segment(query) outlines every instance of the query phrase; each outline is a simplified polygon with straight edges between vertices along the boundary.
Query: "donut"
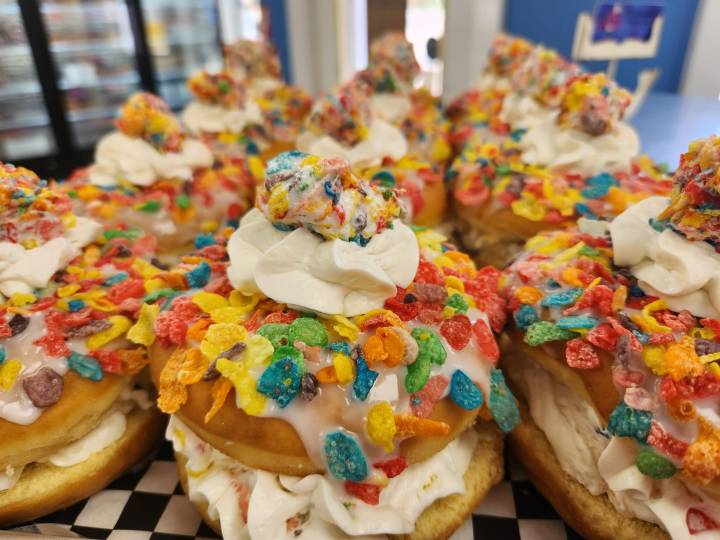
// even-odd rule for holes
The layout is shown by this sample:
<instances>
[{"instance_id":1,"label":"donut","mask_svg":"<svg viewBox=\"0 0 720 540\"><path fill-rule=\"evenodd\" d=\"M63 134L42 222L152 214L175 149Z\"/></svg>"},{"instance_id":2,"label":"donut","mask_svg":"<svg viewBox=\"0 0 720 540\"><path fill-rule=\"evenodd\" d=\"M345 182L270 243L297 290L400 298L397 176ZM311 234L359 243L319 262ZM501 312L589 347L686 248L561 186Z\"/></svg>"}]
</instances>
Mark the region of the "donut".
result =
<instances>
[{"instance_id":1,"label":"donut","mask_svg":"<svg viewBox=\"0 0 720 540\"><path fill-rule=\"evenodd\" d=\"M76 212L93 218L113 227L121 225L147 233L157 238L160 254L180 252L189 248L199 229L207 233L215 232L227 219L237 220L251 205L256 177L262 178L263 165L259 157L250 154L245 158L238 155L216 161L210 148L200 140L189 135L161 98L147 93L137 93L130 97L120 110L116 123L117 130L103 137L96 147L94 163L73 173L68 180L56 186L72 197Z\"/></svg>"},{"instance_id":2,"label":"donut","mask_svg":"<svg viewBox=\"0 0 720 540\"><path fill-rule=\"evenodd\" d=\"M275 538L281 530L314 537L322 531L336 535L395 535L414 538L443 538L451 534L500 476L502 436L519 422L519 409L495 363L500 353L494 335L504 325L504 303L496 292L501 272L492 268L477 270L472 261L430 228L411 229L401 221L402 207L395 191L356 177L347 161L295 152L284 153L270 161L253 210L244 216L238 229L216 237L212 252L190 254L171 272L178 275L171 305L153 320L157 341L151 351L150 373L158 391L158 408L171 415L166 437L173 443L186 492L211 526L228 538ZM204 267L202 282L192 278Z\"/></svg>"},{"instance_id":3,"label":"donut","mask_svg":"<svg viewBox=\"0 0 720 540\"><path fill-rule=\"evenodd\" d=\"M567 522L588 538L668 538L713 537L720 534L720 372L719 357L720 305L713 291L720 267L717 249L720 232L717 210L720 206L720 138L713 136L691 143L674 175L672 197L652 196L628 208L609 223L582 219L574 229L543 232L527 241L526 248L499 281L512 321L503 340L503 365L511 384L527 406L521 426L509 436L511 444L539 487Z\"/></svg>"},{"instance_id":4,"label":"donut","mask_svg":"<svg viewBox=\"0 0 720 540\"><path fill-rule=\"evenodd\" d=\"M126 230L104 229L99 223L72 213L72 201L66 194L52 189L29 170L0 163L0 438L0 524L5 526L34 519L70 505L98 491L146 456L158 441L163 429L163 419L143 388L135 388L136 376L148 362L147 351L136 328L138 312L148 281L141 276L155 267L146 260L152 256L154 241L147 237L128 237Z\"/></svg>"},{"instance_id":5,"label":"donut","mask_svg":"<svg viewBox=\"0 0 720 540\"><path fill-rule=\"evenodd\" d=\"M283 84L279 57L272 43L266 40L257 41L246 39L241 39L224 46L224 67L235 79L244 82L247 86L250 97L258 97L270 90L276 89Z\"/></svg>"}]
</instances>

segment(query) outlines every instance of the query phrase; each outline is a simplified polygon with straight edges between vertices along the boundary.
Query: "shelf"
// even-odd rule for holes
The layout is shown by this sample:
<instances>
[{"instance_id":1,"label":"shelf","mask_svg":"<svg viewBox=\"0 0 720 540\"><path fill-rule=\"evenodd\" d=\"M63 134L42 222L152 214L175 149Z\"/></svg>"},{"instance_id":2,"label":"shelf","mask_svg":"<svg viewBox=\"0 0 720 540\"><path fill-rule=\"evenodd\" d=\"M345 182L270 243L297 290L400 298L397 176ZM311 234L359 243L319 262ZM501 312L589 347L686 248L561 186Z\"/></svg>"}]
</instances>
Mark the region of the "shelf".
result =
<instances>
[{"instance_id":1,"label":"shelf","mask_svg":"<svg viewBox=\"0 0 720 540\"><path fill-rule=\"evenodd\" d=\"M53 53L84 52L105 52L109 51L122 50L126 51L129 55L132 54L132 46L121 42L119 37L113 41L105 40L93 40L81 41L76 43L64 42L56 42L50 44L50 48Z\"/></svg>"},{"instance_id":2,"label":"shelf","mask_svg":"<svg viewBox=\"0 0 720 540\"><path fill-rule=\"evenodd\" d=\"M68 113L68 118L71 123L80 122L105 118L114 118L117 113L119 105L118 106L96 107L85 110L72 111Z\"/></svg>"},{"instance_id":3,"label":"shelf","mask_svg":"<svg viewBox=\"0 0 720 540\"><path fill-rule=\"evenodd\" d=\"M134 73L99 77L96 80L85 83L77 84L69 84L61 80L58 87L62 90L69 90L83 88L97 88L101 87L126 85L128 86L139 83L139 77Z\"/></svg>"},{"instance_id":4,"label":"shelf","mask_svg":"<svg viewBox=\"0 0 720 540\"><path fill-rule=\"evenodd\" d=\"M0 99L4 100L27 96L33 94L39 94L41 90L39 83L36 81L19 81L6 84L0 86Z\"/></svg>"},{"instance_id":5,"label":"shelf","mask_svg":"<svg viewBox=\"0 0 720 540\"><path fill-rule=\"evenodd\" d=\"M49 121L47 117L24 117L20 119L4 120L0 122L0 132L10 131L20 129L27 129L45 127L49 126Z\"/></svg>"}]
</instances>

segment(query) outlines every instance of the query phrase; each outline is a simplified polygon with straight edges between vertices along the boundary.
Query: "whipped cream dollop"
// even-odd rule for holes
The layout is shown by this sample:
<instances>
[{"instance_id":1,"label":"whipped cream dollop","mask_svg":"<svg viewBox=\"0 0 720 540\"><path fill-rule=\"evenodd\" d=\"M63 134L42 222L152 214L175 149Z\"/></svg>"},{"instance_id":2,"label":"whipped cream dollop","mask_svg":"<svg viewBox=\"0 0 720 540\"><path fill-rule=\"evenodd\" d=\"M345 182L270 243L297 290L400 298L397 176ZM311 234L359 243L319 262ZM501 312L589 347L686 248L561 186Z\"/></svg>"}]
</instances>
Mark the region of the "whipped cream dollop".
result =
<instances>
[{"instance_id":1,"label":"whipped cream dollop","mask_svg":"<svg viewBox=\"0 0 720 540\"><path fill-rule=\"evenodd\" d=\"M634 129L626 123L620 122L608 133L596 136L574 129L564 128L557 124L557 112L530 128L521 138L519 144L523 150L522 159L526 162L541 165L549 168L575 172L589 177L604 172L628 168L632 159L638 155L640 146L638 136Z\"/></svg>"},{"instance_id":2,"label":"whipped cream dollop","mask_svg":"<svg viewBox=\"0 0 720 540\"><path fill-rule=\"evenodd\" d=\"M161 152L141 138L128 136L120 132L113 132L103 137L96 147L94 164L90 168L89 174L91 184L99 186L116 186L123 180L138 186L149 186L162 178L178 178L184 180L192 180L193 169L212 166L213 160L212 153L208 147L198 140L188 139L184 141L180 152Z\"/></svg>"},{"instance_id":3,"label":"whipped cream dollop","mask_svg":"<svg viewBox=\"0 0 720 540\"><path fill-rule=\"evenodd\" d=\"M640 472L636 464L636 449L632 443L617 437L608 440L599 434L602 424L591 407L546 371L534 365L531 360L523 360L520 366L532 418L546 435L564 471L587 488L594 495L607 494L611 502L619 512L660 525L666 530L674 540L689 539L686 517L689 508L699 508L714 520L720 520L720 501L698 488L692 488L680 480L680 474L665 480L654 480ZM717 530L691 536L700 539L718 539Z\"/></svg>"},{"instance_id":4,"label":"whipped cream dollop","mask_svg":"<svg viewBox=\"0 0 720 540\"><path fill-rule=\"evenodd\" d=\"M25 249L22 245L10 242L0 242L0 301L3 295L8 297L16 293L29 293L36 289L41 289L47 286L55 273L64 268L81 253L81 248L89 244L99 236L102 231L102 225L92 219L81 217L76 217L74 226L65 228L63 235L52 239L45 243L31 249Z\"/></svg>"},{"instance_id":5,"label":"whipped cream dollop","mask_svg":"<svg viewBox=\"0 0 720 540\"><path fill-rule=\"evenodd\" d=\"M477 442L477 433L471 429L429 459L411 466L391 480L381 493L379 505L369 505L346 494L341 482L333 481L324 475L316 474L300 477L287 476L248 468L215 449L200 439L175 416L171 416L166 435L175 449L186 457L190 500L207 503L209 518L219 520L224 538L232 540L296 538L295 530L302 530L302 536L319 540L337 540L351 537L361 540L386 538L386 534L412 533L419 515L436 500L451 494L465 492L463 475L468 468Z\"/></svg>"},{"instance_id":6,"label":"whipped cream dollop","mask_svg":"<svg viewBox=\"0 0 720 540\"><path fill-rule=\"evenodd\" d=\"M297 146L299 150L325 158L334 157L340 157L346 159L352 167L368 167L380 164L384 157L389 157L396 161L403 157L408 151L408 143L402 132L396 127L384 120L377 118L370 124L367 138L351 147L345 146L329 135L317 135L309 131L305 131L298 137Z\"/></svg>"},{"instance_id":7,"label":"whipped cream dollop","mask_svg":"<svg viewBox=\"0 0 720 540\"><path fill-rule=\"evenodd\" d=\"M557 111L543 105L530 95L516 92L510 92L503 100L502 108L499 114L499 119L504 122L508 123L513 129L529 129L543 123L556 116Z\"/></svg>"},{"instance_id":8,"label":"whipped cream dollop","mask_svg":"<svg viewBox=\"0 0 720 540\"><path fill-rule=\"evenodd\" d=\"M259 209L253 209L244 216L239 227L233 234L227 244L230 263L227 273L229 280L237 290L248 295L260 292L274 300L291 306L324 314L354 316L382 307L385 300L395 294L397 286L405 287L412 281L419 263L419 248L413 231L396 219L394 226L372 237L365 247L343 240L326 240L301 227L291 231L282 231L276 228Z\"/></svg>"},{"instance_id":9,"label":"whipped cream dollop","mask_svg":"<svg viewBox=\"0 0 720 540\"><path fill-rule=\"evenodd\" d=\"M638 284L645 293L662 298L674 312L686 310L699 317L720 317L720 256L711 245L704 242L692 242L669 228L659 231L650 224L650 220L656 218L668 205L670 199L663 197L650 197L630 207L612 221L609 227L613 242L614 261L616 265L629 267L632 273L638 280Z\"/></svg>"},{"instance_id":10,"label":"whipped cream dollop","mask_svg":"<svg viewBox=\"0 0 720 540\"><path fill-rule=\"evenodd\" d=\"M248 100L243 108L232 108L200 102L191 102L182 113L182 121L188 127L190 131L196 134L209 133L241 133L247 125L259 124L263 122L262 113L258 104L253 100Z\"/></svg>"},{"instance_id":11,"label":"whipped cream dollop","mask_svg":"<svg viewBox=\"0 0 720 540\"><path fill-rule=\"evenodd\" d=\"M511 89L511 85L509 77L497 74L490 71L484 71L478 78L476 85L479 90L503 90L508 91Z\"/></svg>"},{"instance_id":12,"label":"whipped cream dollop","mask_svg":"<svg viewBox=\"0 0 720 540\"><path fill-rule=\"evenodd\" d=\"M399 93L377 92L370 97L370 107L373 117L380 119L395 125L400 123L410 114L411 108L411 101L408 95Z\"/></svg>"}]
</instances>

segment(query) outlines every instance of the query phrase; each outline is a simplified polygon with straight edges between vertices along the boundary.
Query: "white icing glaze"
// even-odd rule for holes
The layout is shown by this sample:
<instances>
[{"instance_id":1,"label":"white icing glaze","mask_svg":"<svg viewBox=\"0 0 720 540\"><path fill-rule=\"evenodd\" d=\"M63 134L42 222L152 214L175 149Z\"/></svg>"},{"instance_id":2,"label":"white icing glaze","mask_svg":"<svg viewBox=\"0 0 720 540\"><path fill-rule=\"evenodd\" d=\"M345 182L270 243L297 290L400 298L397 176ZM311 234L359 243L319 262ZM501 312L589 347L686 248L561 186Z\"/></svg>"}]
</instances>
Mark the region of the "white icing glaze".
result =
<instances>
[{"instance_id":1,"label":"white icing glaze","mask_svg":"<svg viewBox=\"0 0 720 540\"><path fill-rule=\"evenodd\" d=\"M407 95L396 93L379 92L372 95L370 99L370 106L373 118L377 118L395 125L400 123L409 115L411 108L411 102Z\"/></svg>"},{"instance_id":2,"label":"white icing glaze","mask_svg":"<svg viewBox=\"0 0 720 540\"><path fill-rule=\"evenodd\" d=\"M351 147L344 146L330 136L318 136L309 131L302 133L297 139L297 148L304 152L325 158L330 157L341 157L347 160L352 167L366 167L378 165L384 157L390 157L396 161L403 157L408 152L408 143L402 132L396 127L381 119L376 119L370 124L368 138Z\"/></svg>"},{"instance_id":3,"label":"white icing glaze","mask_svg":"<svg viewBox=\"0 0 720 540\"><path fill-rule=\"evenodd\" d=\"M28 293L36 289L46 287L54 274L65 267L69 262L80 254L80 249L96 239L102 231L102 226L93 220L77 216L76 223L73 227L64 229L64 236L57 237L35 248L27 250L18 244L7 242L0 242L0 301L3 295L9 296L15 293Z\"/></svg>"},{"instance_id":4,"label":"white icing glaze","mask_svg":"<svg viewBox=\"0 0 720 540\"><path fill-rule=\"evenodd\" d=\"M609 227L613 242L615 265L629 266L632 273L638 280L638 285L648 294L662 298L672 310L678 312L686 309L698 317L720 317L720 255L706 242L691 242L668 228L659 233L649 223L649 219L654 218L667 206L669 199L662 197L651 197L632 206L613 220Z\"/></svg>"},{"instance_id":5,"label":"white icing glaze","mask_svg":"<svg viewBox=\"0 0 720 540\"><path fill-rule=\"evenodd\" d=\"M162 153L142 139L129 137L121 132L113 132L103 137L97 145L95 153L95 162L90 168L90 183L99 186L116 186L123 180L139 186L148 186L163 178L177 178L185 180L191 180L194 168L209 167L213 162L213 157L209 148L200 141L189 139L184 140L181 152Z\"/></svg>"},{"instance_id":6,"label":"white icing glaze","mask_svg":"<svg viewBox=\"0 0 720 540\"><path fill-rule=\"evenodd\" d=\"M594 494L606 493L616 509L622 513L658 524L668 531L673 540L686 540L690 538L685 521L688 509L693 507L700 509L713 519L720 520L720 502L709 493L697 488L691 488L683 483L678 476L664 480L654 480L640 472L635 464L636 448L625 440L614 437L609 440L586 428L600 425L593 409L566 387L555 381L550 374L526 360L513 367L521 369L525 380L525 389L533 419L546 435L564 470L577 481L583 484ZM717 531L708 531L691 537L708 540L718 538Z\"/></svg>"},{"instance_id":7,"label":"white icing glaze","mask_svg":"<svg viewBox=\"0 0 720 540\"><path fill-rule=\"evenodd\" d=\"M555 110L545 106L540 103L533 97L529 95L516 92L510 92L503 100L502 108L499 114L499 120L506 122L514 129L529 129L554 118L557 113Z\"/></svg>"},{"instance_id":8,"label":"white icing glaze","mask_svg":"<svg viewBox=\"0 0 720 540\"><path fill-rule=\"evenodd\" d=\"M248 468L208 445L197 437L175 417L171 416L166 435L172 442L175 450L183 453L187 459L190 500L208 503L209 516L220 521L224 538L231 540L294 539L293 531L288 531L287 521L301 513L308 512L307 521L301 526L304 537L322 540L339 540L350 535L359 540L381 539L387 534L411 533L419 515L436 500L447 495L465 491L463 476L469 465L478 437L472 429L427 461L410 466L398 476L391 479L381 493L379 505L371 506L348 496L344 491L341 483L317 474L300 477L283 476ZM242 516L243 501L247 501L247 525Z\"/></svg>"},{"instance_id":9,"label":"white icing glaze","mask_svg":"<svg viewBox=\"0 0 720 540\"><path fill-rule=\"evenodd\" d=\"M405 287L412 281L419 261L419 250L415 236L411 229L397 220L393 227L373 237L365 247L342 240L324 240L301 227L290 232L278 231L259 210L254 209L243 218L239 228L233 234L228 243L230 262L227 274L234 287L245 294L260 292L278 302L321 313L355 316L383 306L385 299L394 295L397 286Z\"/></svg>"},{"instance_id":10,"label":"white icing glaze","mask_svg":"<svg viewBox=\"0 0 720 540\"><path fill-rule=\"evenodd\" d=\"M213 105L197 102L190 103L182 113L182 121L194 134L227 132L236 133L241 133L247 125L261 124L263 120L260 108L255 101L249 100L243 109L236 109L224 107L220 105Z\"/></svg>"},{"instance_id":11,"label":"white icing glaze","mask_svg":"<svg viewBox=\"0 0 720 540\"><path fill-rule=\"evenodd\" d=\"M556 124L556 112L540 123L530 128L522 137L519 143L523 151L522 157L523 161L565 171L577 172L585 176L590 176L604 172L628 168L632 159L639 154L639 139L634 129L626 123L620 123L609 133L597 136L593 136L578 130L563 128Z\"/></svg>"},{"instance_id":12,"label":"white icing glaze","mask_svg":"<svg viewBox=\"0 0 720 540\"><path fill-rule=\"evenodd\" d=\"M93 454L106 448L122 437L125 432L127 423L125 414L119 411L115 411L105 416L98 426L76 441L59 450L47 458L49 462L59 467L69 467L85 461Z\"/></svg>"}]
</instances>

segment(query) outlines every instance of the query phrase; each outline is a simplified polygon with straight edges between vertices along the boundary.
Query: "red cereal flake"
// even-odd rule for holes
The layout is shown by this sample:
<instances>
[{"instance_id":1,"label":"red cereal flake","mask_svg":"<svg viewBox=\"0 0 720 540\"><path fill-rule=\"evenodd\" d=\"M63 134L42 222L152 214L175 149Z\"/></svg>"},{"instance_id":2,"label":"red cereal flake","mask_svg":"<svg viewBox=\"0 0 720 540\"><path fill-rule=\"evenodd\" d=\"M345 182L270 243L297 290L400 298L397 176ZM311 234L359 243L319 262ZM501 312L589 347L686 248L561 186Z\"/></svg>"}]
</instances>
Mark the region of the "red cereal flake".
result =
<instances>
[{"instance_id":1,"label":"red cereal flake","mask_svg":"<svg viewBox=\"0 0 720 540\"><path fill-rule=\"evenodd\" d=\"M649 338L648 343L652 345L665 345L676 342L674 335L671 333L651 333Z\"/></svg>"},{"instance_id":2,"label":"red cereal flake","mask_svg":"<svg viewBox=\"0 0 720 540\"><path fill-rule=\"evenodd\" d=\"M406 322L411 320L417 317L423 306L420 302L416 301L414 302L404 303L406 293L404 289L398 288L396 296L388 299L385 302L385 308L391 310L402 320Z\"/></svg>"},{"instance_id":3,"label":"red cereal flake","mask_svg":"<svg viewBox=\"0 0 720 540\"><path fill-rule=\"evenodd\" d=\"M622 388L640 387L645 379L644 373L623 367L616 367L612 369L613 382Z\"/></svg>"},{"instance_id":4,"label":"red cereal flake","mask_svg":"<svg viewBox=\"0 0 720 540\"><path fill-rule=\"evenodd\" d=\"M691 535L699 534L707 531L720 530L720 523L719 523L711 518L704 512L697 508L691 508L687 510L686 519L686 523L688 530Z\"/></svg>"},{"instance_id":5,"label":"red cereal flake","mask_svg":"<svg viewBox=\"0 0 720 540\"><path fill-rule=\"evenodd\" d=\"M243 323L243 326L250 332L254 332L261 326L260 317L260 311L255 311L252 316L248 320Z\"/></svg>"},{"instance_id":6,"label":"red cereal flake","mask_svg":"<svg viewBox=\"0 0 720 540\"><path fill-rule=\"evenodd\" d=\"M128 298L139 298L145 296L146 293L144 285L144 280L140 279L127 279L112 286L107 292L107 297L112 303L117 304Z\"/></svg>"},{"instance_id":7,"label":"red cereal flake","mask_svg":"<svg viewBox=\"0 0 720 540\"><path fill-rule=\"evenodd\" d=\"M93 320L93 311L90 307L85 307L76 312L68 312L64 317L63 326L67 328L73 328L85 325Z\"/></svg>"},{"instance_id":8,"label":"red cereal flake","mask_svg":"<svg viewBox=\"0 0 720 540\"><path fill-rule=\"evenodd\" d=\"M720 320L708 318L704 318L700 320L701 326L712 329L715 333L716 337L715 338L717 341L720 337Z\"/></svg>"},{"instance_id":9,"label":"red cereal flake","mask_svg":"<svg viewBox=\"0 0 720 540\"><path fill-rule=\"evenodd\" d=\"M440 333L454 350L459 351L465 348L469 342L471 337L472 325L468 317L463 314L456 314L451 318L443 321L440 327Z\"/></svg>"},{"instance_id":10,"label":"red cereal flake","mask_svg":"<svg viewBox=\"0 0 720 540\"><path fill-rule=\"evenodd\" d=\"M613 313L612 304L613 291L608 287L601 284L590 289L586 289L574 305L564 310L563 313L566 315L574 314L578 311L591 308L600 315L609 316Z\"/></svg>"},{"instance_id":11,"label":"red cereal flake","mask_svg":"<svg viewBox=\"0 0 720 540\"><path fill-rule=\"evenodd\" d=\"M12 336L12 331L10 327L7 322L3 319L0 319L0 339L3 339L8 338Z\"/></svg>"},{"instance_id":12,"label":"red cereal flake","mask_svg":"<svg viewBox=\"0 0 720 540\"><path fill-rule=\"evenodd\" d=\"M195 255L204 258L206 258L212 261L222 261L226 257L227 253L226 247L216 244L206 246L196 252Z\"/></svg>"},{"instance_id":13,"label":"red cereal flake","mask_svg":"<svg viewBox=\"0 0 720 540\"><path fill-rule=\"evenodd\" d=\"M263 319L262 324L279 323L285 324L289 324L298 318L299 314L293 310L287 311L280 311L272 313L268 315Z\"/></svg>"},{"instance_id":14,"label":"red cereal flake","mask_svg":"<svg viewBox=\"0 0 720 540\"><path fill-rule=\"evenodd\" d=\"M364 320L360 326L361 330L365 332L376 329L381 327L392 326L392 324L387 318L384 314L381 313L371 316Z\"/></svg>"},{"instance_id":15,"label":"red cereal flake","mask_svg":"<svg viewBox=\"0 0 720 540\"><path fill-rule=\"evenodd\" d=\"M706 372L701 375L694 377L687 377L679 380L675 380L669 375L663 376L659 386L660 396L663 401L670 402L679 399L688 399L695 398L700 399L720 394L720 378L709 372Z\"/></svg>"},{"instance_id":16,"label":"red cereal flake","mask_svg":"<svg viewBox=\"0 0 720 540\"><path fill-rule=\"evenodd\" d=\"M423 259L420 259L418 269L415 277L413 281L417 283L427 283L441 285L444 283L443 275L438 267L434 264Z\"/></svg>"},{"instance_id":17,"label":"red cereal flake","mask_svg":"<svg viewBox=\"0 0 720 540\"><path fill-rule=\"evenodd\" d=\"M233 289L232 285L224 275L212 280L204 287L204 291L221 295L222 296L227 297Z\"/></svg>"},{"instance_id":18,"label":"red cereal flake","mask_svg":"<svg viewBox=\"0 0 720 540\"><path fill-rule=\"evenodd\" d=\"M610 323L604 322L591 329L585 337L586 340L593 345L601 349L611 352L615 351L617 343L618 334Z\"/></svg>"},{"instance_id":19,"label":"red cereal flake","mask_svg":"<svg viewBox=\"0 0 720 540\"><path fill-rule=\"evenodd\" d=\"M397 476L407 468L408 463L404 455L399 455L398 457L385 461L374 463L373 466L378 469L383 470L388 478L393 478Z\"/></svg>"},{"instance_id":20,"label":"red cereal flake","mask_svg":"<svg viewBox=\"0 0 720 540\"><path fill-rule=\"evenodd\" d=\"M154 255L157 251L157 238L151 235L145 235L135 240L128 246L136 257L142 257L146 255Z\"/></svg>"},{"instance_id":21,"label":"red cereal flake","mask_svg":"<svg viewBox=\"0 0 720 540\"><path fill-rule=\"evenodd\" d=\"M490 324L490 325L495 332L500 333L504 327L507 319L507 310L508 308L504 299L499 295L494 293L475 298L477 308L487 314Z\"/></svg>"},{"instance_id":22,"label":"red cereal flake","mask_svg":"<svg viewBox=\"0 0 720 540\"><path fill-rule=\"evenodd\" d=\"M492 362L497 362L500 355L498 344L491 330L488 326L482 319L478 319L473 326L473 331L477 345L483 355Z\"/></svg>"},{"instance_id":23,"label":"red cereal flake","mask_svg":"<svg viewBox=\"0 0 720 540\"><path fill-rule=\"evenodd\" d=\"M665 455L671 456L678 460L682 461L687 451L689 444L676 438L665 432L657 422L653 421L651 424L650 431L647 440L647 444L655 448L660 452Z\"/></svg>"},{"instance_id":24,"label":"red cereal flake","mask_svg":"<svg viewBox=\"0 0 720 540\"><path fill-rule=\"evenodd\" d=\"M687 332L690 328L694 327L694 317L693 320L693 325L689 327L686 326L686 322L682 321L679 316L669 310L665 309L656 311L653 314L654 318L661 324L670 328L674 331L683 332Z\"/></svg>"},{"instance_id":25,"label":"red cereal flake","mask_svg":"<svg viewBox=\"0 0 720 540\"><path fill-rule=\"evenodd\" d=\"M103 371L108 373L121 374L123 373L122 359L116 351L98 349L90 353L99 363Z\"/></svg>"},{"instance_id":26,"label":"red cereal flake","mask_svg":"<svg viewBox=\"0 0 720 540\"><path fill-rule=\"evenodd\" d=\"M630 349L634 352L641 353L643 349L642 345L635 335L633 334L626 328L616 319L612 317L608 317L607 320L611 325L615 331L619 335L628 335L630 340Z\"/></svg>"},{"instance_id":27,"label":"red cereal flake","mask_svg":"<svg viewBox=\"0 0 720 540\"><path fill-rule=\"evenodd\" d=\"M566 347L566 362L571 368L582 369L590 369L597 368L600 364L600 358L592 345L583 339L577 338L567 342Z\"/></svg>"},{"instance_id":28,"label":"red cereal flake","mask_svg":"<svg viewBox=\"0 0 720 540\"><path fill-rule=\"evenodd\" d=\"M55 332L51 332L49 327L46 335L34 341L34 344L43 348L48 356L55 357L63 357L69 355L70 351L65 342L64 335L61 333Z\"/></svg>"},{"instance_id":29,"label":"red cereal flake","mask_svg":"<svg viewBox=\"0 0 720 540\"><path fill-rule=\"evenodd\" d=\"M417 315L417 320L422 323L428 325L434 325L442 323L444 319L443 312L432 309L423 308Z\"/></svg>"},{"instance_id":30,"label":"red cereal flake","mask_svg":"<svg viewBox=\"0 0 720 540\"><path fill-rule=\"evenodd\" d=\"M343 484L347 493L357 498L370 505L375 505L379 504L379 498L381 490L380 486L372 484L347 481Z\"/></svg>"},{"instance_id":31,"label":"red cereal flake","mask_svg":"<svg viewBox=\"0 0 720 540\"><path fill-rule=\"evenodd\" d=\"M54 297L46 297L37 301L30 309L30 311L35 312L44 311L48 309L54 305L58 300Z\"/></svg>"},{"instance_id":32,"label":"red cereal flake","mask_svg":"<svg viewBox=\"0 0 720 540\"><path fill-rule=\"evenodd\" d=\"M431 376L421 390L411 395L410 403L412 413L416 416L423 418L429 417L433 410L436 402L443 396L449 383L449 378L441 374Z\"/></svg>"}]
</instances>

